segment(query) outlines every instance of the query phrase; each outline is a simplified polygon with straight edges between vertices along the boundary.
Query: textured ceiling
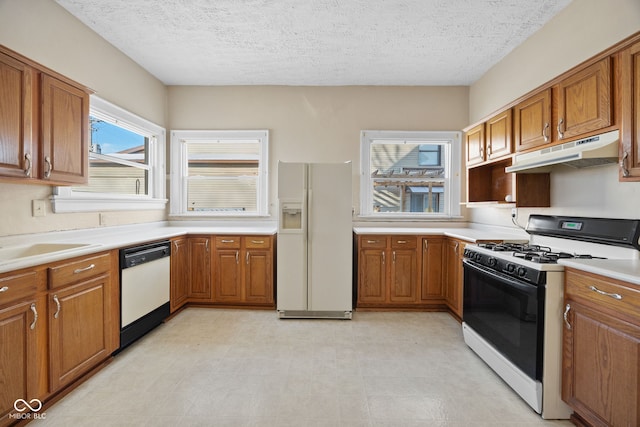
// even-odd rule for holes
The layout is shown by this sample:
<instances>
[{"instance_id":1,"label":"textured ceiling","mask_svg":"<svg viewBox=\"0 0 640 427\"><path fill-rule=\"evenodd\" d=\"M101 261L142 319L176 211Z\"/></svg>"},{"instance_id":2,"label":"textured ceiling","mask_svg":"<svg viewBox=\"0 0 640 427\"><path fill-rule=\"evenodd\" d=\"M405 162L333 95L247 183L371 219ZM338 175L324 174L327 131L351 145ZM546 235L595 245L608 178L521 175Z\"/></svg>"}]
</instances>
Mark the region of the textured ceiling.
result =
<instances>
[{"instance_id":1,"label":"textured ceiling","mask_svg":"<svg viewBox=\"0 0 640 427\"><path fill-rule=\"evenodd\" d=\"M541 27L572 0L55 0L64 8L167 85L469 85Z\"/></svg>"}]
</instances>

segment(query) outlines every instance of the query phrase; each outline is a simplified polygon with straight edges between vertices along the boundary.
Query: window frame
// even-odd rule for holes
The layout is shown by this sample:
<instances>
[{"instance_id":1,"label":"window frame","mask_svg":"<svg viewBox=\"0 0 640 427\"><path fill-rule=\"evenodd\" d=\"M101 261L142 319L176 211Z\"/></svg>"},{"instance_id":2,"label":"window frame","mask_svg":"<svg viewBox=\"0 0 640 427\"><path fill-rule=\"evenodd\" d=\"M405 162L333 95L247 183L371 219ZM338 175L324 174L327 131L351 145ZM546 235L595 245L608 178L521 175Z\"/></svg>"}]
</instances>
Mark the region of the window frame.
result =
<instances>
[{"instance_id":1,"label":"window frame","mask_svg":"<svg viewBox=\"0 0 640 427\"><path fill-rule=\"evenodd\" d=\"M175 217L194 217L199 218L206 217L227 218L269 217L269 196L268 192L269 184L269 130L263 129L261 130L171 130L171 141L170 208L169 215ZM256 204L257 208L256 212L238 211L187 211L188 183L188 163L186 141L235 140L255 139L259 141L260 149L258 169L257 196Z\"/></svg>"},{"instance_id":2,"label":"window frame","mask_svg":"<svg viewBox=\"0 0 640 427\"><path fill-rule=\"evenodd\" d=\"M90 115L137 133L149 138L148 146L149 166L148 175L149 194L141 195L131 195L111 193L87 192L77 191L70 187L59 186L54 188L51 200L53 213L140 210L160 210L165 209L167 202L165 190L165 129L95 95L90 96Z\"/></svg>"},{"instance_id":3,"label":"window frame","mask_svg":"<svg viewBox=\"0 0 640 427\"><path fill-rule=\"evenodd\" d=\"M461 132L457 131L399 131L377 130L362 130L361 134L360 153L360 217L366 218L403 219L413 220L418 219L452 219L460 217L461 190ZM445 170L445 197L444 212L375 212L373 208L373 179L370 172L371 152L371 145L386 140L390 142L401 141L418 144L445 143L448 149L441 153L441 162Z\"/></svg>"}]
</instances>

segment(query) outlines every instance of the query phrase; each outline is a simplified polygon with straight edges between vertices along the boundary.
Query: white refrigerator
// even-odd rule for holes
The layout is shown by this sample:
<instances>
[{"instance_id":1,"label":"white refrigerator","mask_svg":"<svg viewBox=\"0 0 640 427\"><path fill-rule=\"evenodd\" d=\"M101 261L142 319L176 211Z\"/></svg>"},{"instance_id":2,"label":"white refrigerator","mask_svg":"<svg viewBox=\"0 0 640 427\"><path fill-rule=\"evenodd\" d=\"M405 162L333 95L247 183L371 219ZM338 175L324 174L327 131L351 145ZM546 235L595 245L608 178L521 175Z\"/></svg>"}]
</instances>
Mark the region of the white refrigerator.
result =
<instances>
[{"instance_id":1,"label":"white refrigerator","mask_svg":"<svg viewBox=\"0 0 640 427\"><path fill-rule=\"evenodd\" d=\"M277 310L280 318L328 318L351 319L352 314L352 163L296 163L278 162L278 194L279 208L277 263Z\"/></svg>"}]
</instances>

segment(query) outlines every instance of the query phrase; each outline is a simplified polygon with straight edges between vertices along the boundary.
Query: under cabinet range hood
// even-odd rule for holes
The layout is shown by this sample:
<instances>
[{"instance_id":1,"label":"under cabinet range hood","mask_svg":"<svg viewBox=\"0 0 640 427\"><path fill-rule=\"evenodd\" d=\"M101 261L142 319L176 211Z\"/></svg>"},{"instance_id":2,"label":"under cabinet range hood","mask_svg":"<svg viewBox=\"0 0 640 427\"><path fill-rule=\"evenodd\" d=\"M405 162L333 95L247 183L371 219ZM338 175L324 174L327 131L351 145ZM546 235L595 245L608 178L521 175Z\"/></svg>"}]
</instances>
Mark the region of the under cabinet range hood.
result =
<instances>
[{"instance_id":1,"label":"under cabinet range hood","mask_svg":"<svg viewBox=\"0 0 640 427\"><path fill-rule=\"evenodd\" d=\"M531 152L515 155L511 166L505 168L505 172L512 172L529 171L557 164L562 164L576 168L581 168L606 164L618 163L618 151L619 131L615 130L606 133L558 145Z\"/></svg>"}]
</instances>

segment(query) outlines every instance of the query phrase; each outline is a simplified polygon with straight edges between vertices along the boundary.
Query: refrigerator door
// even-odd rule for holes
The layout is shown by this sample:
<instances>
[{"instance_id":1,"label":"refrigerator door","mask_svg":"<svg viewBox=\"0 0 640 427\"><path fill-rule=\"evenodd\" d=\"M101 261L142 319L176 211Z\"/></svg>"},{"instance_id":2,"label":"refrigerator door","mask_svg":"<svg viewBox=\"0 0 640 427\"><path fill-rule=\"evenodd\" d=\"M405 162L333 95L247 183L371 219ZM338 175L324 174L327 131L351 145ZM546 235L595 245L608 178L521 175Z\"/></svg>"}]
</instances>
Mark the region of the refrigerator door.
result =
<instances>
[{"instance_id":1,"label":"refrigerator door","mask_svg":"<svg viewBox=\"0 0 640 427\"><path fill-rule=\"evenodd\" d=\"M279 231L278 235L277 278L277 310L306 310L308 298L307 291L307 211L306 207L307 195L307 164L301 163L289 163L279 162L278 169Z\"/></svg>"},{"instance_id":2,"label":"refrigerator door","mask_svg":"<svg viewBox=\"0 0 640 427\"><path fill-rule=\"evenodd\" d=\"M309 186L308 195L308 277L308 310L316 312L328 311L339 312L349 312L349 317L352 310L352 227L352 164L348 163L322 164L310 164L308 175Z\"/></svg>"}]
</instances>

